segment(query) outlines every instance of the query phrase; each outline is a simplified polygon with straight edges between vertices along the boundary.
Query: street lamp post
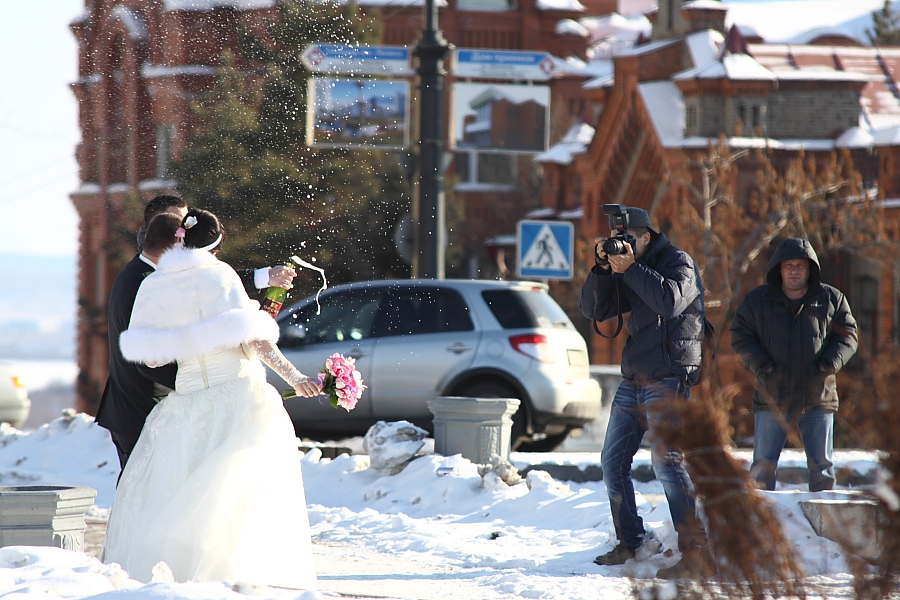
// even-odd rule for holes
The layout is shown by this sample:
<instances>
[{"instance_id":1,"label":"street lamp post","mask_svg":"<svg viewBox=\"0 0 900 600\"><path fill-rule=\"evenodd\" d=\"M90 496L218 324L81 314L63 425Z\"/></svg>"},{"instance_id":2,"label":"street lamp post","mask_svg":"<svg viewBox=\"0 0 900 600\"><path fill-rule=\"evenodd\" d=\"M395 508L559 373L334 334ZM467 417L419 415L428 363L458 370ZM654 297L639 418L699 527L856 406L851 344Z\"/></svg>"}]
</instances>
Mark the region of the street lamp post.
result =
<instances>
[{"instance_id":1,"label":"street lamp post","mask_svg":"<svg viewBox=\"0 0 900 600\"><path fill-rule=\"evenodd\" d=\"M437 27L438 13L435 0L425 0L425 28L414 52L419 60L418 72L420 85L419 112L419 181L413 274L417 277L440 279L444 278L445 218L445 206L442 157L445 147L444 106L444 71L443 62L449 50L449 46Z\"/></svg>"}]
</instances>

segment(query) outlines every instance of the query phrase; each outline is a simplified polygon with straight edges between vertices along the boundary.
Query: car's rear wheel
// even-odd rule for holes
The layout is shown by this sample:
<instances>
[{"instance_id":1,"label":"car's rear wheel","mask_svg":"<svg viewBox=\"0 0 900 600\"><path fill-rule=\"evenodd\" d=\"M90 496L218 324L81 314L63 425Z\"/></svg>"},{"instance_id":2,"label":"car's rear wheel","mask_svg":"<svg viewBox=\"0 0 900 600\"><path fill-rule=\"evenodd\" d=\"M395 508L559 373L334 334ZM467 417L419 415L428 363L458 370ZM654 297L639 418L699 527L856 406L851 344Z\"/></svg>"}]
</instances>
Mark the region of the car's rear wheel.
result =
<instances>
[{"instance_id":1,"label":"car's rear wheel","mask_svg":"<svg viewBox=\"0 0 900 600\"><path fill-rule=\"evenodd\" d=\"M483 381L470 384L460 390L459 395L467 397L480 398L514 398L519 399L521 403L516 413L512 416L511 437L511 449L517 450L522 443L528 439L527 420L527 407L522 399L510 386L499 382L489 381Z\"/></svg>"},{"instance_id":2,"label":"car's rear wheel","mask_svg":"<svg viewBox=\"0 0 900 600\"><path fill-rule=\"evenodd\" d=\"M566 429L563 433L551 434L535 440L526 440L520 443L517 451L524 452L552 452L559 448L564 443L568 437L570 429Z\"/></svg>"}]
</instances>

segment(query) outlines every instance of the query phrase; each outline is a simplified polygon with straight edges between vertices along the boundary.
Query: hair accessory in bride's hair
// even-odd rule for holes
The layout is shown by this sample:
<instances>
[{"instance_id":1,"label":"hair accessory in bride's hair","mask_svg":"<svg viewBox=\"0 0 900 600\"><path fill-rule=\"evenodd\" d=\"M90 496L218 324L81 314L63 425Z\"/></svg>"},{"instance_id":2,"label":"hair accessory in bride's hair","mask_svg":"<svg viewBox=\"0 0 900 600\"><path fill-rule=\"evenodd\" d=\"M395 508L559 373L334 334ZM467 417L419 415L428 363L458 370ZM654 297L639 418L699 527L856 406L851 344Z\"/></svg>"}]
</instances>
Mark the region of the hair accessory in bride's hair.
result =
<instances>
[{"instance_id":1,"label":"hair accessory in bride's hair","mask_svg":"<svg viewBox=\"0 0 900 600\"><path fill-rule=\"evenodd\" d=\"M174 234L176 239L176 244L183 246L184 244L185 230L183 227L179 227Z\"/></svg>"},{"instance_id":2,"label":"hair accessory in bride's hair","mask_svg":"<svg viewBox=\"0 0 900 600\"><path fill-rule=\"evenodd\" d=\"M190 229L198 223L198 219L194 215L190 215L185 218L183 222L184 229Z\"/></svg>"}]
</instances>

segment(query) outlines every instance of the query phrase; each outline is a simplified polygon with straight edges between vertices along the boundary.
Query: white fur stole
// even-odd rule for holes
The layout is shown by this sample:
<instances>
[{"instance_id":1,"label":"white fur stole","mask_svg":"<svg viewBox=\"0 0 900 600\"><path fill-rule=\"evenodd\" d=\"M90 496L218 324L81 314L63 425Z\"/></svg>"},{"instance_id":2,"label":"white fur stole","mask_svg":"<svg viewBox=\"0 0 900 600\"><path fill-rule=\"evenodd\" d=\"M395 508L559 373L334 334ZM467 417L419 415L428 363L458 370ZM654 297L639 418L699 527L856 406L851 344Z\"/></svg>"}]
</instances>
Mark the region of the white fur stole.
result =
<instances>
[{"instance_id":1,"label":"white fur stole","mask_svg":"<svg viewBox=\"0 0 900 600\"><path fill-rule=\"evenodd\" d=\"M279 336L278 326L269 314L259 310L258 303L248 297L238 276L233 269L206 251L176 247L164 253L160 259L157 270L143 281L138 291L128 330L121 333L120 346L124 357L131 361L152 364L164 364L177 360L205 354L220 346L234 346L254 340L266 340L276 343Z\"/></svg>"}]
</instances>

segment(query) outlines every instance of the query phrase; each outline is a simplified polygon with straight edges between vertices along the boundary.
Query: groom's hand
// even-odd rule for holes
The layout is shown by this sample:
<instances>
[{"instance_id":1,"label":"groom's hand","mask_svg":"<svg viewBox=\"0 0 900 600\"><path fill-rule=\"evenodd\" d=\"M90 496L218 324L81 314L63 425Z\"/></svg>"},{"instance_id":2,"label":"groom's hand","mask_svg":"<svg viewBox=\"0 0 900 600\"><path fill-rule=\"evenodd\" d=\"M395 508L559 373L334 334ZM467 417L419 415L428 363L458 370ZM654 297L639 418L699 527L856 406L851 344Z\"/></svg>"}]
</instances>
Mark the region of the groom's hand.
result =
<instances>
[{"instance_id":1,"label":"groom's hand","mask_svg":"<svg viewBox=\"0 0 900 600\"><path fill-rule=\"evenodd\" d=\"M281 287L287 290L293 289L292 282L297 273L292 268L285 266L274 266L269 268L269 286Z\"/></svg>"}]
</instances>

